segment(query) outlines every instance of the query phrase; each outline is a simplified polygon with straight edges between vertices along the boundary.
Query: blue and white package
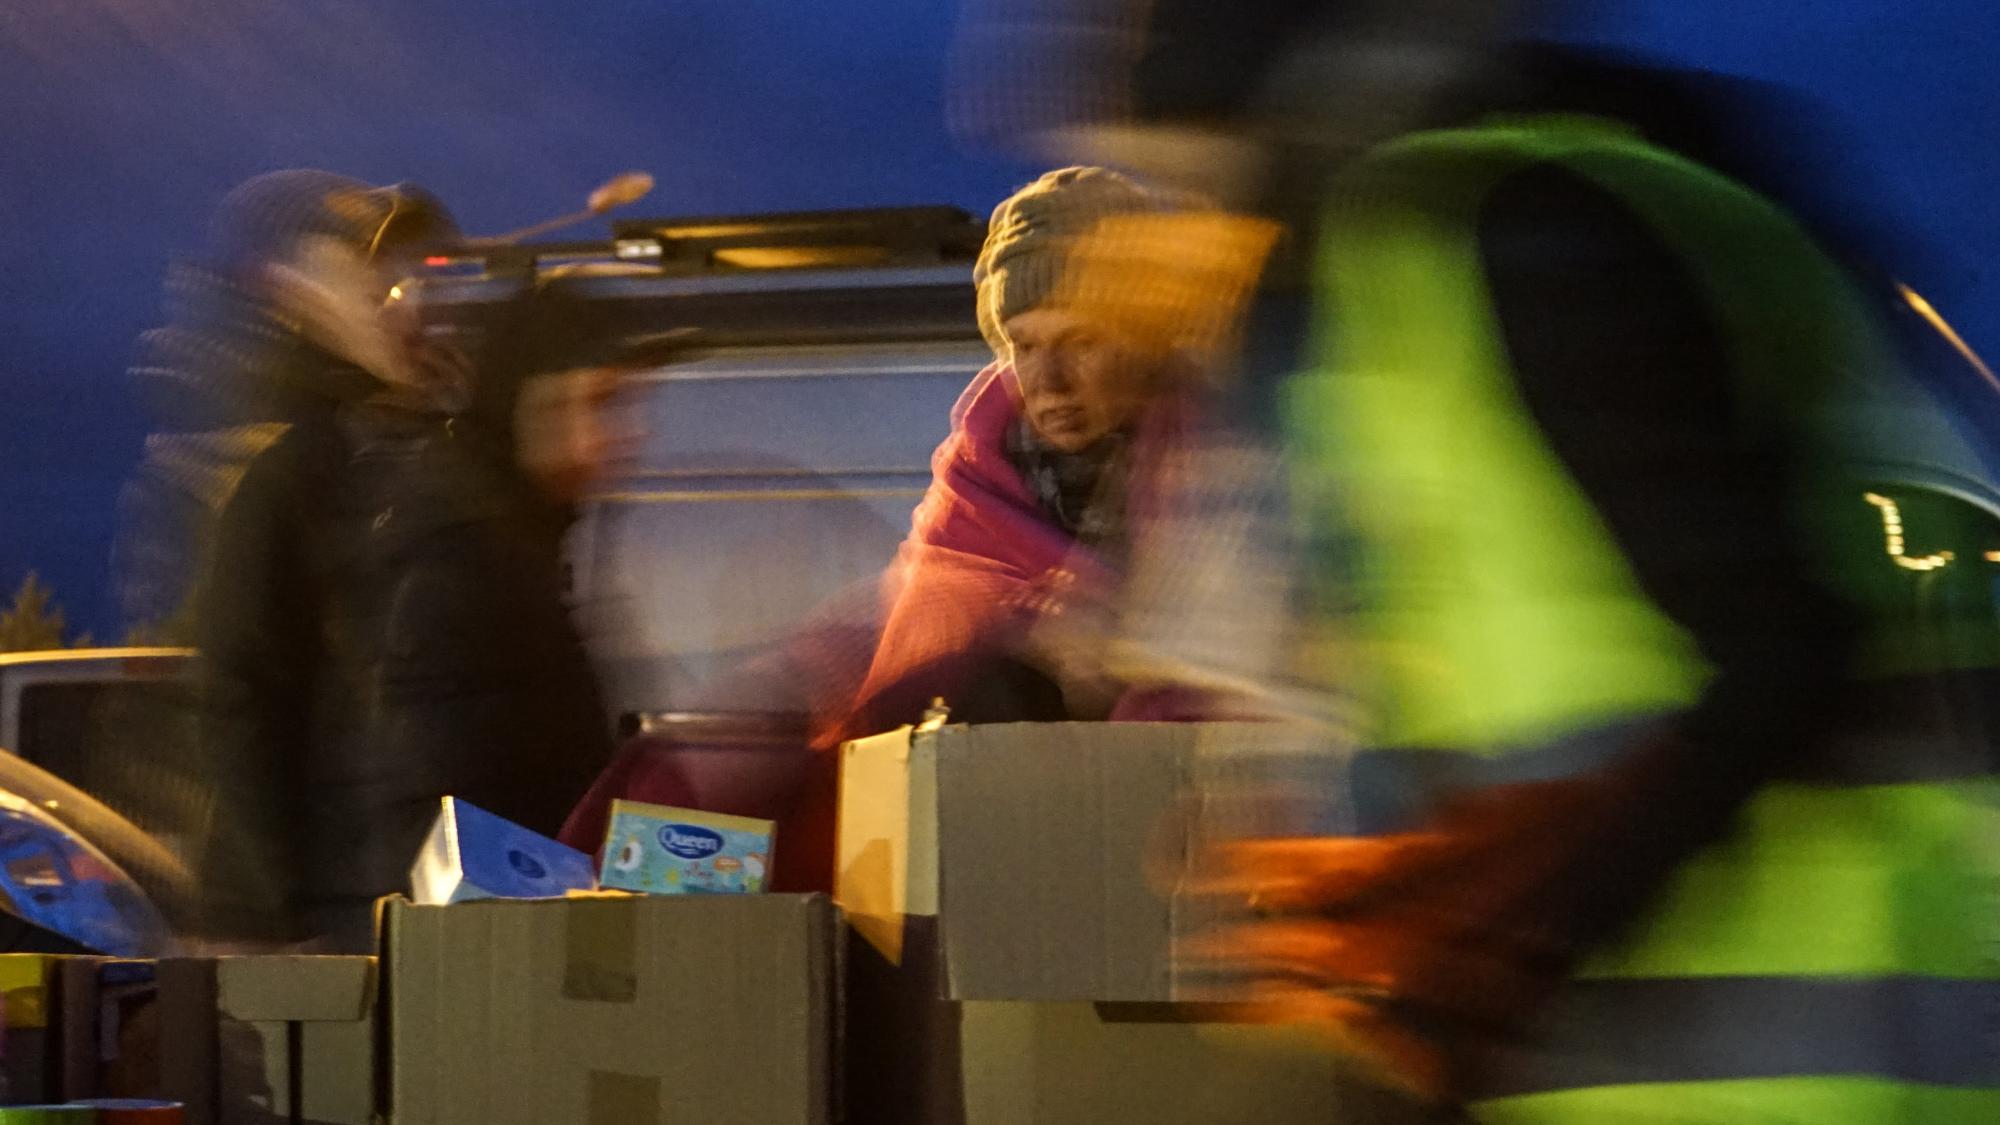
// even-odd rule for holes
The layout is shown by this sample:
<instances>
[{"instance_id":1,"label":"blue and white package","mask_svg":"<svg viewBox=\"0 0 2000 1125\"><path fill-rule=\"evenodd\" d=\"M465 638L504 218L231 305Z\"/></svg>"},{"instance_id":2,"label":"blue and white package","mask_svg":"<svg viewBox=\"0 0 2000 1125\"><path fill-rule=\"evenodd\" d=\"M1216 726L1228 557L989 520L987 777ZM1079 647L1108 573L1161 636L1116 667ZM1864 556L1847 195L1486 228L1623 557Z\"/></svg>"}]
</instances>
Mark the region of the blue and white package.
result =
<instances>
[{"instance_id":1,"label":"blue and white package","mask_svg":"<svg viewBox=\"0 0 2000 1125\"><path fill-rule=\"evenodd\" d=\"M593 863L588 855L455 798L443 798L441 814L411 870L412 900L420 905L440 905L486 898L553 898L593 887Z\"/></svg>"},{"instance_id":2,"label":"blue and white package","mask_svg":"<svg viewBox=\"0 0 2000 1125\"><path fill-rule=\"evenodd\" d=\"M599 884L604 887L656 894L721 893L762 893L772 854L775 825L770 821L621 800L613 801Z\"/></svg>"}]
</instances>

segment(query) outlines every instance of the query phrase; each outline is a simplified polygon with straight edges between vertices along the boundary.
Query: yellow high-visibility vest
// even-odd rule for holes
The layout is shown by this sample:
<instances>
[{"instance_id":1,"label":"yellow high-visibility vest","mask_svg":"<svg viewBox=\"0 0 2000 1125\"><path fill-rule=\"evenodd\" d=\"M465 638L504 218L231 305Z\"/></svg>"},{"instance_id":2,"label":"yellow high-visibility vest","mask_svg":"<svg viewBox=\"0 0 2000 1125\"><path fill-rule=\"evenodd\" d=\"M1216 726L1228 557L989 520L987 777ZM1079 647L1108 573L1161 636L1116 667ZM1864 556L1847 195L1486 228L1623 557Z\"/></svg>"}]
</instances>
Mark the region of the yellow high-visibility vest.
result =
<instances>
[{"instance_id":1,"label":"yellow high-visibility vest","mask_svg":"<svg viewBox=\"0 0 2000 1125\"><path fill-rule=\"evenodd\" d=\"M1564 118L1507 122L1404 139L1363 158L1344 178L1324 230L1318 279L1329 310L1312 367L1292 382L1289 417L1307 518L1342 526L1359 561L1342 572L1354 610L1340 630L1353 641L1381 752L1444 752L1501 778L1516 761L1553 754L1581 734L1671 714L1694 703L1710 674L1689 635L1644 595L1618 545L1520 403L1479 254L1480 205L1502 179L1534 164L1555 164L1628 205L1681 258L1724 331L1744 402L1807 428L1847 381L1888 360L1841 273L1782 212L1744 188L1604 122ZM1992 766L1938 770L1902 743L1885 747L1852 776L1768 784L1748 805L1733 836L1686 864L1633 940L1588 966L1558 1009L1559 1030L1521 1084L1475 1107L1483 1120L1510 1125L1691 1122L1952 1125L2000 1122L2000 808ZM1827 542L1829 580L1877 605L1872 658L1883 672L1923 672L1927 658L1866 566L1908 570L1917 559L1898 534L1881 543ZM1876 519L1888 499L1843 476L1831 426L1806 525L1832 529L1853 509ZM1964 646L1931 666L1968 663ZM1991 637L1970 662L1993 657Z\"/></svg>"}]
</instances>

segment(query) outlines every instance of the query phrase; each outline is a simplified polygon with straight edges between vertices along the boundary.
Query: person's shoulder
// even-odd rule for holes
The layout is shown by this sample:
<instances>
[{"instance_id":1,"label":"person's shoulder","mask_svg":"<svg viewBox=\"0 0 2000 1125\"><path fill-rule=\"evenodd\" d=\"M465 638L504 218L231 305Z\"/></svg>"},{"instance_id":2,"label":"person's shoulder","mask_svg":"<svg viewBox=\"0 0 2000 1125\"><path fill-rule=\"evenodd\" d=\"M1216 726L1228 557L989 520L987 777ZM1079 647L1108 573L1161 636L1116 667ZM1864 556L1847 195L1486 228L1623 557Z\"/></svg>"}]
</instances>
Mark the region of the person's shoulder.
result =
<instances>
[{"instance_id":1,"label":"person's shoulder","mask_svg":"<svg viewBox=\"0 0 2000 1125\"><path fill-rule=\"evenodd\" d=\"M239 510L248 507L279 508L291 513L301 509L304 499L337 474L346 456L345 446L330 413L310 413L256 426L253 433L247 434L227 506Z\"/></svg>"},{"instance_id":2,"label":"person's shoulder","mask_svg":"<svg viewBox=\"0 0 2000 1125\"><path fill-rule=\"evenodd\" d=\"M1650 250L1659 242L1632 201L1590 176L1557 161L1539 161L1514 168L1493 183L1480 201L1477 218L1480 242L1491 266L1497 248L1507 251L1501 257L1524 265L1549 256L1552 265L1577 255L1594 256L1620 251L1629 253L1642 246Z\"/></svg>"}]
</instances>

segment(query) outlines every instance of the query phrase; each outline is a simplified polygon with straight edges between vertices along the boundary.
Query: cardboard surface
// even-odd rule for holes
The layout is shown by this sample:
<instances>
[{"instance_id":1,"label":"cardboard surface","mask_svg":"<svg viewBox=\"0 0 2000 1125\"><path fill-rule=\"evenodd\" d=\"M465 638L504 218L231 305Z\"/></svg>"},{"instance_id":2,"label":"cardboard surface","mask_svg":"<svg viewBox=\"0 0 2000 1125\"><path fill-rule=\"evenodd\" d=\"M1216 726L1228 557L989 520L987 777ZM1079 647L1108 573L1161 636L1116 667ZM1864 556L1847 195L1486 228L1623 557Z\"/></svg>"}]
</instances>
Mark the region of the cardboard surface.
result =
<instances>
[{"instance_id":1,"label":"cardboard surface","mask_svg":"<svg viewBox=\"0 0 2000 1125\"><path fill-rule=\"evenodd\" d=\"M4 1098L8 1103L57 1102L100 1096L108 1090L121 1090L135 1080L120 1054L134 1043L127 1021L133 1012L150 1003L155 993L153 963L81 956L9 956L0 957L0 987L8 988L10 1005L4 1043ZM143 1079L153 1079L149 1069Z\"/></svg>"},{"instance_id":2,"label":"cardboard surface","mask_svg":"<svg viewBox=\"0 0 2000 1125\"><path fill-rule=\"evenodd\" d=\"M1181 1125L1325 1125L1329 1122L1376 1120L1355 1112L1370 1096L1330 1048L1311 1033L1279 1026L1115 1020L1088 1003L968 1002L960 1005L965 1125L1092 1125L1106 1121L1169 1122Z\"/></svg>"},{"instance_id":3,"label":"cardboard surface","mask_svg":"<svg viewBox=\"0 0 2000 1125\"><path fill-rule=\"evenodd\" d=\"M223 1014L241 1021L313 1022L366 1020L374 1001L376 959L362 956L254 956L217 959L217 1003Z\"/></svg>"},{"instance_id":4,"label":"cardboard surface","mask_svg":"<svg viewBox=\"0 0 2000 1125\"><path fill-rule=\"evenodd\" d=\"M1164 892L1149 885L1144 868L1149 854L1179 855L1182 842L1163 836L1176 800L1190 778L1195 728L1186 724L1012 724L1003 726L947 727L937 732L939 842L943 936L949 994L956 999L1163 1001L1174 997L1171 946L1175 926L1173 904Z\"/></svg>"},{"instance_id":5,"label":"cardboard surface","mask_svg":"<svg viewBox=\"0 0 2000 1125\"><path fill-rule=\"evenodd\" d=\"M218 1121L223 1125L255 1125L276 1120L298 1125L369 1125L373 1110L376 962L372 957L307 956L225 957L214 962L221 1057Z\"/></svg>"},{"instance_id":6,"label":"cardboard surface","mask_svg":"<svg viewBox=\"0 0 2000 1125\"><path fill-rule=\"evenodd\" d=\"M51 1101L65 1101L94 1096L101 1090L101 1066L117 1040L120 1012L115 1003L108 1000L101 974L113 963L92 958L65 958L56 965L58 1012L53 1025L57 1064L53 1090L44 1097ZM120 962L128 968L136 970L150 985L150 966L139 962Z\"/></svg>"},{"instance_id":7,"label":"cardboard surface","mask_svg":"<svg viewBox=\"0 0 2000 1125\"><path fill-rule=\"evenodd\" d=\"M670 1125L684 1121L821 1125L832 1116L831 1045L838 970L833 948L834 915L826 897L781 895L620 896L533 902L495 901L424 907L391 900L383 914L390 1077L384 1109L391 1125Z\"/></svg>"},{"instance_id":8,"label":"cardboard surface","mask_svg":"<svg viewBox=\"0 0 2000 1125\"><path fill-rule=\"evenodd\" d=\"M848 923L891 965L901 964L905 915L929 917L938 913L936 743L929 733L919 739L909 727L844 744L837 843L835 897Z\"/></svg>"},{"instance_id":9,"label":"cardboard surface","mask_svg":"<svg viewBox=\"0 0 2000 1125\"><path fill-rule=\"evenodd\" d=\"M220 1041L216 1000L217 987L215 961L200 959L169 959L158 963L159 998L157 1016L160 1088L163 1095L183 1104L188 1125L212 1125L218 1118Z\"/></svg>"},{"instance_id":10,"label":"cardboard surface","mask_svg":"<svg viewBox=\"0 0 2000 1125\"><path fill-rule=\"evenodd\" d=\"M158 963L159 1003L149 1015L156 1028L159 1081L155 1093L183 1102L188 1125L370 1125L373 1108L376 971L373 957L249 956L214 959L169 959Z\"/></svg>"},{"instance_id":11,"label":"cardboard surface","mask_svg":"<svg viewBox=\"0 0 2000 1125\"><path fill-rule=\"evenodd\" d=\"M57 957L0 964L0 983L25 988L40 973L40 1027L9 1027L5 1045L5 1099L8 1103L94 1099L153 1099L170 1092L190 1104L185 1120L198 1124L230 1119L275 1125L296 1120L283 1114L236 1118L219 1117L225 1093L234 1094L258 1083L232 1082L217 1068L222 1059L213 961L200 960L145 961L90 957ZM327 1119L345 1125L365 1124L367 1083L364 1072L360 1116ZM237 1053L261 1072L262 1056L254 1049ZM255 1035L248 1025L232 1023L254 1042ZM290 1070L282 1058L275 1064L281 1074Z\"/></svg>"},{"instance_id":12,"label":"cardboard surface","mask_svg":"<svg viewBox=\"0 0 2000 1125\"><path fill-rule=\"evenodd\" d=\"M352 1021L318 1021L284 1025L295 1037L293 1044L300 1076L296 1096L296 1125L368 1125L373 1121L377 1031L372 1020ZM279 1097L293 1097L290 1089L273 1085L273 1104L280 1104ZM268 1035L275 1025L259 1024L260 1031Z\"/></svg>"},{"instance_id":13,"label":"cardboard surface","mask_svg":"<svg viewBox=\"0 0 2000 1125\"><path fill-rule=\"evenodd\" d=\"M1060 723L904 729L844 746L836 896L853 927L892 964L899 962L903 917L938 915L948 996L964 1000L1067 1000L1154 1002L1217 998L1176 985L1174 943L1213 920L1202 904L1175 894L1179 868L1191 854L1193 828L1180 811L1196 780L1203 792L1240 791L1271 756L1296 749L1303 735L1275 724L1140 724Z\"/></svg>"}]
</instances>

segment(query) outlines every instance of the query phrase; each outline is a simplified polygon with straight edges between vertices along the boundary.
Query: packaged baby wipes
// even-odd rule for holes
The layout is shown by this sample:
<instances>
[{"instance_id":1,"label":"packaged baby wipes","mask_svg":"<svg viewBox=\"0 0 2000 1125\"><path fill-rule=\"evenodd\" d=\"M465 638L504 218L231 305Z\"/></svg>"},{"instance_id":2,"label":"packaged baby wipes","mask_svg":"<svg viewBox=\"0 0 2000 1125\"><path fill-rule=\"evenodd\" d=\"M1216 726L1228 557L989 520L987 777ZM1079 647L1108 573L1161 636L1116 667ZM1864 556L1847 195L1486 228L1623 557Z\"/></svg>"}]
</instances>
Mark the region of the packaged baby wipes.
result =
<instances>
[{"instance_id":1,"label":"packaged baby wipes","mask_svg":"<svg viewBox=\"0 0 2000 1125\"><path fill-rule=\"evenodd\" d=\"M602 887L657 894L710 893L761 893L764 889L774 841L774 822L616 799L612 805L599 883Z\"/></svg>"}]
</instances>

